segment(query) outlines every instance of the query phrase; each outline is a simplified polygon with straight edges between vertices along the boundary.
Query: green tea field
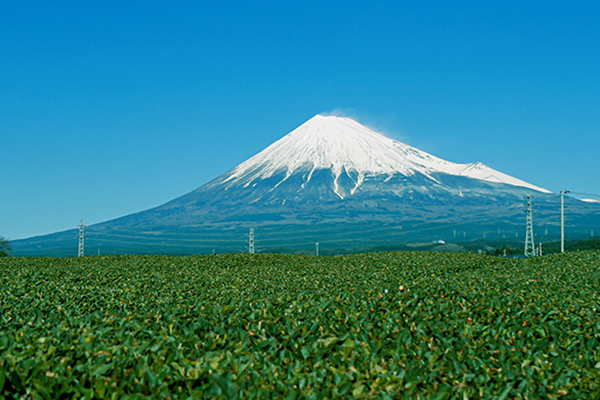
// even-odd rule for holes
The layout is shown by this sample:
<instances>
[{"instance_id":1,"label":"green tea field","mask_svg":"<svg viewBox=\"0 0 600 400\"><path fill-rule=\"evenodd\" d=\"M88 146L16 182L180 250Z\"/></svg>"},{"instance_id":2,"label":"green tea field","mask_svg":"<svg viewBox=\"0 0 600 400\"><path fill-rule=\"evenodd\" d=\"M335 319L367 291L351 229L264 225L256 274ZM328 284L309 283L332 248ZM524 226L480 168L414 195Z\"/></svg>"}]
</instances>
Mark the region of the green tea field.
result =
<instances>
[{"instance_id":1,"label":"green tea field","mask_svg":"<svg viewBox=\"0 0 600 400\"><path fill-rule=\"evenodd\" d=\"M375 253L335 257L318 257L275 254L232 254L185 257L147 256L116 256L73 258L0 258L0 397L46 399L91 398L110 399L153 397L166 399L245 398L519 399L600 399L600 252L587 251L525 259L506 259L481 255L422 252Z\"/></svg>"}]
</instances>

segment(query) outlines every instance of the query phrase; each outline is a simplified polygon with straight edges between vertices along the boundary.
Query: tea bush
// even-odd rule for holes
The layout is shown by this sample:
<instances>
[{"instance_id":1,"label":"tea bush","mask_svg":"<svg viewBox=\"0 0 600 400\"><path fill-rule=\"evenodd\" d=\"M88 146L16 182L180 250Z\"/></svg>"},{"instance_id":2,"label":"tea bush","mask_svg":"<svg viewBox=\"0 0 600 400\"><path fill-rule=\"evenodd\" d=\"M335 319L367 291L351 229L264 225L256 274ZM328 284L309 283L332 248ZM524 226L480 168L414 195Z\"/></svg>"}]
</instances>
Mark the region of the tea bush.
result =
<instances>
[{"instance_id":1,"label":"tea bush","mask_svg":"<svg viewBox=\"0 0 600 400\"><path fill-rule=\"evenodd\" d=\"M275 254L235 254L189 257L141 256L115 256L72 258L0 258L0 393L7 398L141 398L145 396L169 399L208 398L411 398L430 399L466 398L565 399L600 398L600 252L583 252L516 260L478 255L417 252L398 252L322 258Z\"/></svg>"}]
</instances>

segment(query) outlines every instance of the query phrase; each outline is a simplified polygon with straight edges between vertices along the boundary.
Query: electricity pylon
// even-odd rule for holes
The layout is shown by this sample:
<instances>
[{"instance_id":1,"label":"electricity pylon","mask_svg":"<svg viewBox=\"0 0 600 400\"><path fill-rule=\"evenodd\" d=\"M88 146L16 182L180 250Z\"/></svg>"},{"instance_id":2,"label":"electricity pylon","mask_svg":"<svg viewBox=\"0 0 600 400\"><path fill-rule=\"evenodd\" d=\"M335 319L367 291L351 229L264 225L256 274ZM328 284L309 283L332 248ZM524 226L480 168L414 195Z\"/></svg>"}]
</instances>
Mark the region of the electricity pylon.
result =
<instances>
[{"instance_id":1,"label":"electricity pylon","mask_svg":"<svg viewBox=\"0 0 600 400\"><path fill-rule=\"evenodd\" d=\"M79 229L79 240L78 253L78 257L83 257L84 255L84 231L85 225L83 225L83 220L80 220Z\"/></svg>"},{"instance_id":2,"label":"electricity pylon","mask_svg":"<svg viewBox=\"0 0 600 400\"><path fill-rule=\"evenodd\" d=\"M254 242L254 229L252 228L250 228L249 235L249 252L250 254L254 254L255 253Z\"/></svg>"},{"instance_id":3,"label":"electricity pylon","mask_svg":"<svg viewBox=\"0 0 600 400\"><path fill-rule=\"evenodd\" d=\"M564 253L564 194L569 193L571 193L567 190L561 190L560 195L561 193L561 253Z\"/></svg>"},{"instance_id":4,"label":"electricity pylon","mask_svg":"<svg viewBox=\"0 0 600 400\"><path fill-rule=\"evenodd\" d=\"M534 256L536 255L536 251L534 243L533 225L532 214L532 208L531 197L528 192L526 199L527 201L526 205L527 209L526 230L526 234L524 255L527 257Z\"/></svg>"}]
</instances>

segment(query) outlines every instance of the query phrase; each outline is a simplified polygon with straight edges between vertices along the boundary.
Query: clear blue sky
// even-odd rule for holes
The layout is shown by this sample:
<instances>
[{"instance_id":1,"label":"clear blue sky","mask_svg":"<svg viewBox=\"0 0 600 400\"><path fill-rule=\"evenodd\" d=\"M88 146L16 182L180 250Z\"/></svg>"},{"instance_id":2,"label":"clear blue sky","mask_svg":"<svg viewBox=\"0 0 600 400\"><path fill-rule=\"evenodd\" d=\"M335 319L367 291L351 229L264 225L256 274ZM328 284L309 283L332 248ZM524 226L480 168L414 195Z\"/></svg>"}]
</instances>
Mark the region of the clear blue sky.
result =
<instances>
[{"instance_id":1,"label":"clear blue sky","mask_svg":"<svg viewBox=\"0 0 600 400\"><path fill-rule=\"evenodd\" d=\"M53 2L5 1L0 4L0 235L15 239L73 228L82 220L90 225L163 204L196 188L232 168L319 113L339 112L435 155L454 162L482 162L491 167L556 192L563 189L600 194L600 1L323 1L292 2L273 1L169 2L145 1Z\"/></svg>"}]
</instances>

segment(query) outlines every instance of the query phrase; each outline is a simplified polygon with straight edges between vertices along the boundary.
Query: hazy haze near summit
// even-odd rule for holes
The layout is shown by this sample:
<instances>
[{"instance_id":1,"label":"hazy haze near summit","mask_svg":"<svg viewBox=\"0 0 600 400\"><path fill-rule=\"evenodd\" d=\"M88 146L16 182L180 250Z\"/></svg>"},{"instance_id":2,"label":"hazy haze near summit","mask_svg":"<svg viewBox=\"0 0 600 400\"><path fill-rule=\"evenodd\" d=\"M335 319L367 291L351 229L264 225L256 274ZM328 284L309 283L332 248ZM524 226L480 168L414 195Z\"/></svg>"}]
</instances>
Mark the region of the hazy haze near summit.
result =
<instances>
[{"instance_id":1,"label":"hazy haze near summit","mask_svg":"<svg viewBox=\"0 0 600 400\"><path fill-rule=\"evenodd\" d=\"M595 2L478 4L467 2L392 5L375 2L303 2L301 6L262 2L203 5L168 4L151 1L69 5L64 3L4 2L0 7L2 34L0 72L0 167L3 173L0 201L0 235L19 238L72 228L83 218L89 225L158 205L196 188L251 157L316 114L340 111L365 125L449 161L461 163L480 161L495 169L556 192L564 188L600 194L600 77L600 8Z\"/></svg>"}]
</instances>

